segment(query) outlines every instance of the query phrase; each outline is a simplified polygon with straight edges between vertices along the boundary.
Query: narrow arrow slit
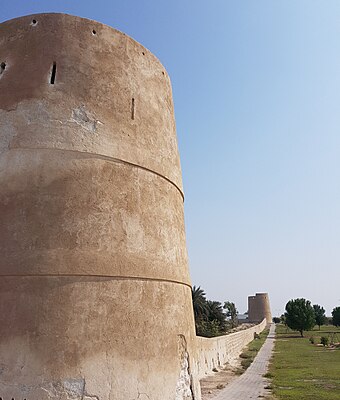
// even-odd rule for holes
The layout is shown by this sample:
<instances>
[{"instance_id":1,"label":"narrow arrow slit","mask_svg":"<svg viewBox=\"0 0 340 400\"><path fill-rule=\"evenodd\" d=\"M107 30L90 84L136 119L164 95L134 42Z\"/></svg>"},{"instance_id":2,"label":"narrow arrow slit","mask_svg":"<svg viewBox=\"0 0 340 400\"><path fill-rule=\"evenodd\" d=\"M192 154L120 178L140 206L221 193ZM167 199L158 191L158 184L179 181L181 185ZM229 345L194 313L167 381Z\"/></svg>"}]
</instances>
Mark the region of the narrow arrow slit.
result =
<instances>
[{"instance_id":1,"label":"narrow arrow slit","mask_svg":"<svg viewBox=\"0 0 340 400\"><path fill-rule=\"evenodd\" d=\"M56 62L53 62L52 70L51 73L50 84L54 84L55 83L56 75Z\"/></svg>"}]
</instances>

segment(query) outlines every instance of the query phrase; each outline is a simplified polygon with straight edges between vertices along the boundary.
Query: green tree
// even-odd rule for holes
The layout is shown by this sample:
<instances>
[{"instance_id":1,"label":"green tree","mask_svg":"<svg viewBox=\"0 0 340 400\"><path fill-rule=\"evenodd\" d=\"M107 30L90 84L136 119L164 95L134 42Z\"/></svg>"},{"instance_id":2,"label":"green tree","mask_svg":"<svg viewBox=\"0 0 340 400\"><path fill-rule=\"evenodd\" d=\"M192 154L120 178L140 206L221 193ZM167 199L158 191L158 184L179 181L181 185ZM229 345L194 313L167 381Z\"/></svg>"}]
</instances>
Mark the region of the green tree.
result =
<instances>
[{"instance_id":1,"label":"green tree","mask_svg":"<svg viewBox=\"0 0 340 400\"><path fill-rule=\"evenodd\" d=\"M213 301L209 300L207 301L208 311L208 321L213 322L211 321L216 321L218 322L219 330L220 334L221 334L225 333L226 329L226 316L224 312L223 313L223 308L221 303L217 301Z\"/></svg>"},{"instance_id":2,"label":"green tree","mask_svg":"<svg viewBox=\"0 0 340 400\"><path fill-rule=\"evenodd\" d=\"M204 290L199 287L193 286L192 291L192 298L193 306L195 321L197 323L204 319L207 315L208 309L206 297L206 292L205 294Z\"/></svg>"},{"instance_id":3,"label":"green tree","mask_svg":"<svg viewBox=\"0 0 340 400\"><path fill-rule=\"evenodd\" d=\"M224 334L226 330L226 316L223 310L222 304L217 301L206 300L206 294L203 289L199 286L200 287L192 286L192 298L193 308L195 320L196 334L200 336L212 337Z\"/></svg>"},{"instance_id":4,"label":"green tree","mask_svg":"<svg viewBox=\"0 0 340 400\"><path fill-rule=\"evenodd\" d=\"M225 301L223 308L227 310L226 315L229 319L230 317L231 327L233 328L237 326L238 324L238 317L237 319L238 312L234 303L232 302L227 301L226 303Z\"/></svg>"},{"instance_id":5,"label":"green tree","mask_svg":"<svg viewBox=\"0 0 340 400\"><path fill-rule=\"evenodd\" d=\"M315 321L318 326L319 326L319 330L321 329L321 325L324 325L326 321L325 310L324 308L317 304L316 303L313 307L315 315Z\"/></svg>"},{"instance_id":6,"label":"green tree","mask_svg":"<svg viewBox=\"0 0 340 400\"><path fill-rule=\"evenodd\" d=\"M197 326L196 332L198 336L209 337L215 337L221 335L220 328L218 321L216 320L211 321L203 320Z\"/></svg>"},{"instance_id":7,"label":"green tree","mask_svg":"<svg viewBox=\"0 0 340 400\"><path fill-rule=\"evenodd\" d=\"M315 317L314 310L309 300L302 298L290 300L286 305L286 309L285 316L287 326L292 329L299 331L303 338L303 331L307 330L311 330L315 325Z\"/></svg>"},{"instance_id":8,"label":"green tree","mask_svg":"<svg viewBox=\"0 0 340 400\"><path fill-rule=\"evenodd\" d=\"M340 307L335 307L332 311L332 323L333 325L338 327L339 325L340 327Z\"/></svg>"}]
</instances>

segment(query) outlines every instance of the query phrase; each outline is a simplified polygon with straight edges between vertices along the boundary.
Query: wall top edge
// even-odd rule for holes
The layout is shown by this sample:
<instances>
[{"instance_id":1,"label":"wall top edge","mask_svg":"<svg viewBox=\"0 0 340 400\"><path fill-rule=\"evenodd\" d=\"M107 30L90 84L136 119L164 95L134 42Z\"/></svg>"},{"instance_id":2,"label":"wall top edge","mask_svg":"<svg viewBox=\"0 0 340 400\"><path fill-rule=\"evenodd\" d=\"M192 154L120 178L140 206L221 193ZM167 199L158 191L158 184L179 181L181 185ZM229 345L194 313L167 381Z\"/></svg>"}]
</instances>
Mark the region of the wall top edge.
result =
<instances>
[{"instance_id":1,"label":"wall top edge","mask_svg":"<svg viewBox=\"0 0 340 400\"><path fill-rule=\"evenodd\" d=\"M265 317L261 322L249 328L235 332L229 334L213 337L209 338L200 336L196 336L196 339L206 341L221 340L225 340L225 339L230 337L239 335L240 333L244 333L260 326L267 322Z\"/></svg>"}]
</instances>

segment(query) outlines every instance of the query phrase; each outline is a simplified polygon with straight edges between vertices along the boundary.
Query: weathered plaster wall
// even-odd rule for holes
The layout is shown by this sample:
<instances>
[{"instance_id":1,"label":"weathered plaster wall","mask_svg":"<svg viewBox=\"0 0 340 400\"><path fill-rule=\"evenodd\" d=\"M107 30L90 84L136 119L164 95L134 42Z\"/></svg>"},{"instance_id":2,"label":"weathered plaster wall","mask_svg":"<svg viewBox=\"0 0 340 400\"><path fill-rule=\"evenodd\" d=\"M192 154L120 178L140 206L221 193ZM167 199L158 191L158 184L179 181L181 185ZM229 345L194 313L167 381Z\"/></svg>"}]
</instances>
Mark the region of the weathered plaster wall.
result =
<instances>
[{"instance_id":1,"label":"weathered plaster wall","mask_svg":"<svg viewBox=\"0 0 340 400\"><path fill-rule=\"evenodd\" d=\"M93 21L60 14L41 14L16 19L0 24L0 362L0 395L1 399L116 400L125 399L200 400L199 379L217 366L233 360L265 324L223 337L208 339L195 337L184 227L182 181L176 137L170 80L164 68L150 52L123 33Z\"/></svg>"},{"instance_id":2,"label":"weathered plaster wall","mask_svg":"<svg viewBox=\"0 0 340 400\"><path fill-rule=\"evenodd\" d=\"M123 33L93 21L60 14L41 14L8 21L0 25L0 346L0 396L4 399L98 399L102 400L125 399L191 399L194 391L199 400L199 387L190 370L195 344L194 326L185 239L181 174L176 137L170 80L164 68L150 52Z\"/></svg>"},{"instance_id":3,"label":"weathered plaster wall","mask_svg":"<svg viewBox=\"0 0 340 400\"><path fill-rule=\"evenodd\" d=\"M206 375L212 373L213 368L221 367L226 363L233 365L245 346L251 342L254 338L254 333L261 333L265 328L267 323L264 319L260 324L238 332L214 338L210 338L196 337L197 354L197 359L195 359L194 368L196 376L200 379Z\"/></svg>"},{"instance_id":4,"label":"weathered plaster wall","mask_svg":"<svg viewBox=\"0 0 340 400\"><path fill-rule=\"evenodd\" d=\"M256 296L248 296L248 318L250 322L261 322L265 317L269 324L272 320L269 298L268 293L256 293Z\"/></svg>"}]
</instances>

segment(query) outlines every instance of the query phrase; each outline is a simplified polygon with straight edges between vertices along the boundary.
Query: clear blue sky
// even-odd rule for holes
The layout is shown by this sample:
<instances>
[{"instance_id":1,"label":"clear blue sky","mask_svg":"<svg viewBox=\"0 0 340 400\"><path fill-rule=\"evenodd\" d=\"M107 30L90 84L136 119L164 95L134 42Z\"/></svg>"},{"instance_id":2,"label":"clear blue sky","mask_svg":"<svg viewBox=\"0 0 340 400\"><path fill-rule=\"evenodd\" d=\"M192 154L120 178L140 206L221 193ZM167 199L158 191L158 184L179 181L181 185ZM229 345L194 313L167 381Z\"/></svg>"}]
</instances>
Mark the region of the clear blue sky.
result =
<instances>
[{"instance_id":1,"label":"clear blue sky","mask_svg":"<svg viewBox=\"0 0 340 400\"><path fill-rule=\"evenodd\" d=\"M172 79L178 135L186 198L185 204L187 239L193 285L202 285L210 299L234 301L241 312L247 311L247 295L260 291L269 291L274 315L281 313L290 298L305 297L324 306L329 314L332 308L340 304L340 4L337 0L280 0L210 0L121 0L71 1L13 0L1 3L0 14L1 21L22 15L47 11L64 12L98 20L125 32L151 50L164 64Z\"/></svg>"}]
</instances>

